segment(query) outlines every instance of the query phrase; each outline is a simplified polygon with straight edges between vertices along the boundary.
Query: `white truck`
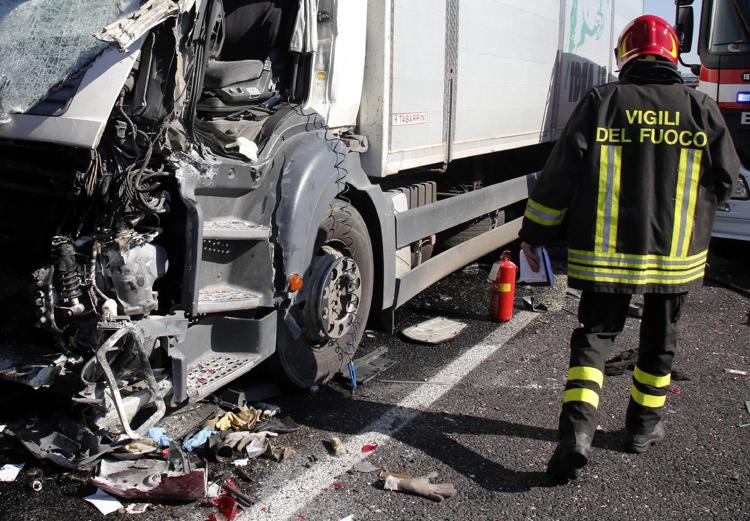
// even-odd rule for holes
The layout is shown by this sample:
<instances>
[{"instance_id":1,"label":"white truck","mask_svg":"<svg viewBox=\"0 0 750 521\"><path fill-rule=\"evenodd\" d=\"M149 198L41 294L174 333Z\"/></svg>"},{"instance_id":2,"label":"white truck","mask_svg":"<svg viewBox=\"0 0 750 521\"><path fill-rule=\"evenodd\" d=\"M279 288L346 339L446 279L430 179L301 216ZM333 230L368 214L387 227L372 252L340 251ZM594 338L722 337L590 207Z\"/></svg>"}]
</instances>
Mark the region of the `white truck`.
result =
<instances>
[{"instance_id":1,"label":"white truck","mask_svg":"<svg viewBox=\"0 0 750 521\"><path fill-rule=\"evenodd\" d=\"M626 23L643 12L642 0L87 0L8 1L0 12L0 317L0 377L39 387L57 386L94 411L97 425L138 436L163 415L166 407L198 399L273 357L294 384L304 387L328 380L352 359L369 317L390 328L394 310L440 278L517 238L523 206L533 182L575 104L590 86L614 79L614 41ZM138 425L130 425L139 409L153 411Z\"/></svg>"}]
</instances>

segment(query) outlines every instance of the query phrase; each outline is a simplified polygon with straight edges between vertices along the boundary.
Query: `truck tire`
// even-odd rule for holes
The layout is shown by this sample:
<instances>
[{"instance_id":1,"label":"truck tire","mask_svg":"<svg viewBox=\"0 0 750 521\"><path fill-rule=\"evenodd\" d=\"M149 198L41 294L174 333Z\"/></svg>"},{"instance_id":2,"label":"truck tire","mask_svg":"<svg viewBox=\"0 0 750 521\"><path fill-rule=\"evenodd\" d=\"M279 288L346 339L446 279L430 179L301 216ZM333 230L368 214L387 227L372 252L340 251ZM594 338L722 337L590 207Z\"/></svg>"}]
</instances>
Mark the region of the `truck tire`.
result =
<instances>
[{"instance_id":1,"label":"truck tire","mask_svg":"<svg viewBox=\"0 0 750 521\"><path fill-rule=\"evenodd\" d=\"M277 357L284 374L295 386L306 389L329 380L353 358L364 332L371 305L373 289L373 252L365 221L354 207L340 199L331 204L331 211L319 226L315 254L304 279L304 286L297 301L289 309L300 330L296 339L284 318L280 318L277 342Z\"/></svg>"}]
</instances>

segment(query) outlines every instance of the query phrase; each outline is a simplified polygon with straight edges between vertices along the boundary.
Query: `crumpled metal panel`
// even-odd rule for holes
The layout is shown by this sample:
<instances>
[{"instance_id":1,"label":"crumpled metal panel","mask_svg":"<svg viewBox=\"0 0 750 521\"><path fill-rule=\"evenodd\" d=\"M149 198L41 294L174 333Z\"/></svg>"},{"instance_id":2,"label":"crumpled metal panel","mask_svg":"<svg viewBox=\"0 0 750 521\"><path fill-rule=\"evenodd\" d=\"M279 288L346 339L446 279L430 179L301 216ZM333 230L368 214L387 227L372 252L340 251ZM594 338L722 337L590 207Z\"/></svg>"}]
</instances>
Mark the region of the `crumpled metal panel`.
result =
<instances>
[{"instance_id":1,"label":"crumpled metal panel","mask_svg":"<svg viewBox=\"0 0 750 521\"><path fill-rule=\"evenodd\" d=\"M144 459L137 461L119 461L103 460L100 465L98 474L93 480L94 485L117 497L130 498L170 499L181 500L204 500L207 496L207 475L205 469L195 469L184 472L170 471L168 462L154 459Z\"/></svg>"},{"instance_id":2,"label":"crumpled metal panel","mask_svg":"<svg viewBox=\"0 0 750 521\"><path fill-rule=\"evenodd\" d=\"M106 25L138 8L140 0L0 0L0 109L5 112L23 113L45 98L56 87L81 70L109 45L94 38L93 34Z\"/></svg>"}]
</instances>

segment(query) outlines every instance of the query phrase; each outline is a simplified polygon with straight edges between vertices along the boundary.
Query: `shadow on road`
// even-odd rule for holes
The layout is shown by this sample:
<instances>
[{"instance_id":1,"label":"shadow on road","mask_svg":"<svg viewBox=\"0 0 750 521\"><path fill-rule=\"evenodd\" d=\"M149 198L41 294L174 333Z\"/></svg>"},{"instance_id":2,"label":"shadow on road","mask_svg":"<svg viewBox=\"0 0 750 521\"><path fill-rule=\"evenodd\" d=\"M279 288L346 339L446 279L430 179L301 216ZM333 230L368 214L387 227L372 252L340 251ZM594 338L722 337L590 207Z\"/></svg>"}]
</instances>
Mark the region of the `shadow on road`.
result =
<instances>
[{"instance_id":1,"label":"shadow on road","mask_svg":"<svg viewBox=\"0 0 750 521\"><path fill-rule=\"evenodd\" d=\"M554 485L543 470L526 471L510 468L500 464L487 455L476 452L455 439L454 435L468 435L480 437L484 435L526 439L547 442L557 442L557 430L464 414L455 414L418 410L339 395L335 398L337 411L336 415L313 415L301 420L301 424L318 430L349 435L356 435L375 425L375 429L445 464L490 491L513 493L527 491L536 487L549 487ZM621 452L622 432L597 432L593 446ZM354 419L343 424L341 418ZM382 418L387 418L394 421L377 421ZM552 450L539 446L540 451Z\"/></svg>"}]
</instances>

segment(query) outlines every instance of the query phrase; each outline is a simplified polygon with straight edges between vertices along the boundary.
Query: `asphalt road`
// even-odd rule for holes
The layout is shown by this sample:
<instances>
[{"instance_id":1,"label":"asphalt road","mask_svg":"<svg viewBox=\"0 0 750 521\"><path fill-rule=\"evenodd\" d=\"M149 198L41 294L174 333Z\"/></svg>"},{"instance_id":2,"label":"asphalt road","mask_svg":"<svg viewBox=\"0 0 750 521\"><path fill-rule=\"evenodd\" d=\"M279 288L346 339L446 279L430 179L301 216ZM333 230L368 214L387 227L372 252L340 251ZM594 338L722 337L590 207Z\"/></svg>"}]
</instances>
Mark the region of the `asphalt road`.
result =
<instances>
[{"instance_id":1,"label":"asphalt road","mask_svg":"<svg viewBox=\"0 0 750 521\"><path fill-rule=\"evenodd\" d=\"M487 297L483 271L459 271L416 298L396 315L398 330L434 316L448 316L469 324L457 339L435 347L411 343L379 332L364 340L362 353L385 346L396 365L352 394L338 383L314 393L294 393L272 401L303 426L299 431L279 437L277 442L297 449L296 458L279 463L259 459L246 468L253 481L238 481L243 491L258 500L242 519L340 520L352 514L354 520L446 519L748 519L750 513L750 424L744 401L750 400L750 377L726 373L726 369L750 371L750 302L741 289L750 290L749 245L724 241L716 244L711 260L711 281L692 294L683 318L676 367L691 379L673 383L666 410L667 439L644 456L621 451L624 419L631 374L606 378L600 410L601 429L595 437L592 461L581 478L565 486L552 486L543 471L555 444L557 420L568 357L568 337L576 322L577 297L562 294L560 310L537 314L518 310L514 320L501 326L486 319ZM99 513L79 498L94 490L65 473L33 461L11 445L0 454L0 463L24 459L28 464L15 483L0 484L0 519L35 520L101 519ZM361 473L351 468L364 459L380 469L417 476L434 471L458 490L457 495L440 503L384 489L375 472ZM159 504L139 519L206 519L216 509L196 505ZM615 350L636 346L639 322L630 318ZM349 453L336 459L328 453L323 443L333 436L341 437ZM45 488L34 494L27 485L36 469L42 470ZM377 449L363 454L361 446L377 442ZM115 513L107 517L114 519L131 516Z\"/></svg>"}]
</instances>

